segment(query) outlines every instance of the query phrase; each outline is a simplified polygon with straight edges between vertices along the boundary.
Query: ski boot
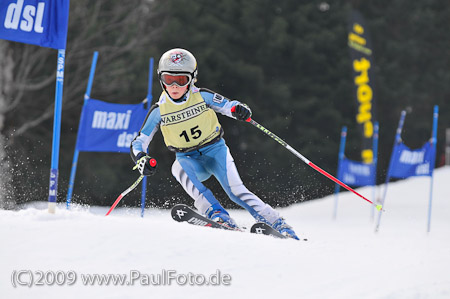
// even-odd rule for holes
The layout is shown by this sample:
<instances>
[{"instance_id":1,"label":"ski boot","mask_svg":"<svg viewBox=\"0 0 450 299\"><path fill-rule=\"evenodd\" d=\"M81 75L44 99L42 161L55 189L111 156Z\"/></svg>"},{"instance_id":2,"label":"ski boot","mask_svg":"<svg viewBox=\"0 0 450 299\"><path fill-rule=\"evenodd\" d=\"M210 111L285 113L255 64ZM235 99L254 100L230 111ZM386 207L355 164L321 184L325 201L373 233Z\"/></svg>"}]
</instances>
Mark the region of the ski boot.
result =
<instances>
[{"instance_id":1,"label":"ski boot","mask_svg":"<svg viewBox=\"0 0 450 299\"><path fill-rule=\"evenodd\" d=\"M236 224L234 220L229 216L228 212L224 210L219 208L220 209L211 209L211 211L207 211L206 214L207 218L211 219L211 220L216 222L229 228L235 230L239 230L239 228Z\"/></svg>"},{"instance_id":2,"label":"ski boot","mask_svg":"<svg viewBox=\"0 0 450 299\"><path fill-rule=\"evenodd\" d=\"M280 217L282 218L277 219L272 225L273 228L282 234L287 237L292 238L296 240L300 240L298 237L295 233L291 226L286 223L284 218Z\"/></svg>"}]
</instances>

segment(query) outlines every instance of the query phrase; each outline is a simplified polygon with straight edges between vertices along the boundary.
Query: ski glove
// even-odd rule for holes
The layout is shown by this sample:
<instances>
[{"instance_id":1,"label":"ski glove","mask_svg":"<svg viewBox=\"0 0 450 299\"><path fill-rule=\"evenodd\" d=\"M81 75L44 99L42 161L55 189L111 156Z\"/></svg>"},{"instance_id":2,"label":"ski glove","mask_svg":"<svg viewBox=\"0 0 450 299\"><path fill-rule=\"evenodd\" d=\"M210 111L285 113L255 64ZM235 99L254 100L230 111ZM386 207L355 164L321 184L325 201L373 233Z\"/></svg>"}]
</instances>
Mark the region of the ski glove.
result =
<instances>
[{"instance_id":1,"label":"ski glove","mask_svg":"<svg viewBox=\"0 0 450 299\"><path fill-rule=\"evenodd\" d=\"M231 108L232 116L239 120L244 121L248 120L251 117L252 113L251 109L245 104L241 103L239 103Z\"/></svg>"},{"instance_id":2,"label":"ski glove","mask_svg":"<svg viewBox=\"0 0 450 299\"><path fill-rule=\"evenodd\" d=\"M133 170L138 169L139 172L143 175L147 176L152 175L156 172L157 164L156 159L152 158L145 153L141 152L137 154L136 159L136 164L133 168Z\"/></svg>"}]
</instances>

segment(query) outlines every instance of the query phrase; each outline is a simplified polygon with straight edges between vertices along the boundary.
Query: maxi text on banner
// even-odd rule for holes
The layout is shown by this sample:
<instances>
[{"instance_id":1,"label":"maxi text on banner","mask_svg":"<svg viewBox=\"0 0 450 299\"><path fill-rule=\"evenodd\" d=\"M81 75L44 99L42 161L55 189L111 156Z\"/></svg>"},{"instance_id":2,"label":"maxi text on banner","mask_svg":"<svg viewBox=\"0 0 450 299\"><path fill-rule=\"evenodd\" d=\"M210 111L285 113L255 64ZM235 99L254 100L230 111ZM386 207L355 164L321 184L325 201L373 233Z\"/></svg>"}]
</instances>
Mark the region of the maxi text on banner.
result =
<instances>
[{"instance_id":1,"label":"maxi text on banner","mask_svg":"<svg viewBox=\"0 0 450 299\"><path fill-rule=\"evenodd\" d=\"M407 147L404 143L400 142L401 143L396 144L393 150L393 154L390 167L389 168L389 176L396 178L405 178L413 176L431 176L434 168L433 162L435 154L435 148L431 142L427 142L422 148L413 150Z\"/></svg>"},{"instance_id":2,"label":"maxi text on banner","mask_svg":"<svg viewBox=\"0 0 450 299\"><path fill-rule=\"evenodd\" d=\"M114 152L129 153L131 142L137 134L149 110L144 108L144 104L123 104L109 103L102 101L89 98L83 108L77 144L79 151L100 152Z\"/></svg>"},{"instance_id":3,"label":"maxi text on banner","mask_svg":"<svg viewBox=\"0 0 450 299\"><path fill-rule=\"evenodd\" d=\"M0 39L3 39L57 49L66 49L67 34L69 11L69 0L0 0L0 14L1 18L0 29Z\"/></svg>"},{"instance_id":4,"label":"maxi text on banner","mask_svg":"<svg viewBox=\"0 0 450 299\"><path fill-rule=\"evenodd\" d=\"M374 122L376 121L374 77L374 63L372 47L370 37L368 32L368 28L362 15L356 10L352 10L350 14L348 33L348 45L350 52L353 72L354 86L354 94L356 99L357 107L356 120L362 134L362 146L361 155L363 163L372 163L373 157L372 140L374 132Z\"/></svg>"}]
</instances>

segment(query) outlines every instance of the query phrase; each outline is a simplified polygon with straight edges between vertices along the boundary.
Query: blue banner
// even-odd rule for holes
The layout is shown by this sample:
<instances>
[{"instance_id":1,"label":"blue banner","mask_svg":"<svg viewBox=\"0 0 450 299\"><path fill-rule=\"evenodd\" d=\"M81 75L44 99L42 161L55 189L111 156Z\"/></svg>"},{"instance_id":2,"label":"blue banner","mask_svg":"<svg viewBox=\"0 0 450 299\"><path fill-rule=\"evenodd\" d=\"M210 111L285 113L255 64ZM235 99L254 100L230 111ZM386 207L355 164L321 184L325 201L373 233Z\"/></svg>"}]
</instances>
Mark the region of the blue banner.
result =
<instances>
[{"instance_id":1,"label":"blue banner","mask_svg":"<svg viewBox=\"0 0 450 299\"><path fill-rule=\"evenodd\" d=\"M66 49L67 34L69 11L69 0L0 0L0 14L1 18L0 29L0 39L3 39L57 49Z\"/></svg>"},{"instance_id":2,"label":"blue banner","mask_svg":"<svg viewBox=\"0 0 450 299\"><path fill-rule=\"evenodd\" d=\"M360 186L375 185L375 164L373 163L369 164L355 161L343 158L339 164L338 175L338 179L348 185L355 186Z\"/></svg>"},{"instance_id":3,"label":"blue banner","mask_svg":"<svg viewBox=\"0 0 450 299\"><path fill-rule=\"evenodd\" d=\"M83 107L77 144L79 151L102 152L115 152L128 153L130 150L130 144L139 131L149 110L145 109L143 104L121 104L109 103L93 99L88 99Z\"/></svg>"},{"instance_id":4,"label":"blue banner","mask_svg":"<svg viewBox=\"0 0 450 299\"><path fill-rule=\"evenodd\" d=\"M434 167L433 163L435 154L435 149L429 141L423 147L419 149L413 150L407 147L404 143L401 142L396 144L393 151L393 155L391 159L391 164L389 168L389 172L388 176L396 178L405 178L413 176L431 176L433 171Z\"/></svg>"}]
</instances>

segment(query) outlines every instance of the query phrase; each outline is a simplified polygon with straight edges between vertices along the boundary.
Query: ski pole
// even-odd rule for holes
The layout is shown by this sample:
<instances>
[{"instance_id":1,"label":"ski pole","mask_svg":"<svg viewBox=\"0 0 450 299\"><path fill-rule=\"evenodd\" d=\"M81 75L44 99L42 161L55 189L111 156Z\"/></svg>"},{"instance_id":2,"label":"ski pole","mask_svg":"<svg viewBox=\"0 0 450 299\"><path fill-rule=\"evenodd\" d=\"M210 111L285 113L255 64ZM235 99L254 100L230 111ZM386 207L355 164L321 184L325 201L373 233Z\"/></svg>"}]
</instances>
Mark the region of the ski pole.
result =
<instances>
[{"instance_id":1,"label":"ski pole","mask_svg":"<svg viewBox=\"0 0 450 299\"><path fill-rule=\"evenodd\" d=\"M294 149L288 144L283 140L273 133L249 117L246 121L256 127L269 136L283 146L292 153L299 158L305 163L328 178L341 186L357 195L374 206L375 206L378 211L382 210L382 205L377 205L362 195L357 192L353 189L330 174L325 171L310 161Z\"/></svg>"},{"instance_id":2,"label":"ski pole","mask_svg":"<svg viewBox=\"0 0 450 299\"><path fill-rule=\"evenodd\" d=\"M111 212L125 195L126 195L139 185L139 184L144 177L144 175L140 175L138 179L127 189L121 193L109 210L106 214L105 216L108 216Z\"/></svg>"}]
</instances>

